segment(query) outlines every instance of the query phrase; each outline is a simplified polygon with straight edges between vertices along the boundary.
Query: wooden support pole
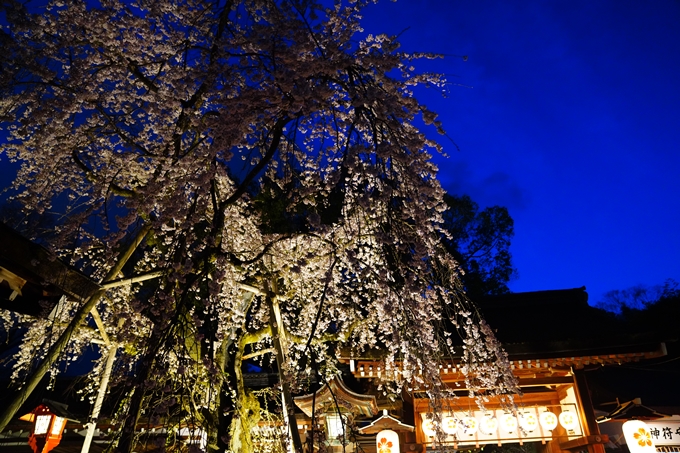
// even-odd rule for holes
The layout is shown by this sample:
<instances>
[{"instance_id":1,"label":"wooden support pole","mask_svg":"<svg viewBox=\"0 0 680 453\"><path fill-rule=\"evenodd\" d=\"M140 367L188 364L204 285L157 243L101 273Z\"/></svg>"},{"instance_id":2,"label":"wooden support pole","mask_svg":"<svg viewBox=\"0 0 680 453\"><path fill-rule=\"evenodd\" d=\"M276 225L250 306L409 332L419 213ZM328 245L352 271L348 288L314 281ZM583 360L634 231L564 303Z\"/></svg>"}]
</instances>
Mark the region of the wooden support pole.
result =
<instances>
[{"instance_id":1,"label":"wooden support pole","mask_svg":"<svg viewBox=\"0 0 680 453\"><path fill-rule=\"evenodd\" d=\"M87 427L87 433L80 453L89 453L90 446L96 429L97 422L104 398L106 394L110 377L117 353L117 345L114 343L109 346L107 360L105 366L104 372L102 376L96 400Z\"/></svg>"},{"instance_id":2,"label":"wooden support pole","mask_svg":"<svg viewBox=\"0 0 680 453\"><path fill-rule=\"evenodd\" d=\"M574 369L574 379L575 393L582 411L582 416L585 422L585 431L584 436L602 437L596 419L587 380L584 369ZM604 453L604 445L600 443L593 443L587 446L588 453Z\"/></svg>"},{"instance_id":3,"label":"wooden support pole","mask_svg":"<svg viewBox=\"0 0 680 453\"><path fill-rule=\"evenodd\" d=\"M295 405L290 391L290 387L284 371L285 360L284 349L284 341L285 331L281 320L280 309L275 296L267 286L265 296L270 312L270 323L272 334L272 342L276 353L275 355L278 369L279 377L285 410L284 416L289 428L294 453L302 453L303 451L301 439L298 431L295 413Z\"/></svg>"},{"instance_id":4,"label":"wooden support pole","mask_svg":"<svg viewBox=\"0 0 680 453\"><path fill-rule=\"evenodd\" d=\"M122 286L133 285L131 284L145 281L163 276L166 272L164 269L159 271L151 272L149 273L128 278L121 279L108 282L101 285L103 289L108 289Z\"/></svg>"}]
</instances>

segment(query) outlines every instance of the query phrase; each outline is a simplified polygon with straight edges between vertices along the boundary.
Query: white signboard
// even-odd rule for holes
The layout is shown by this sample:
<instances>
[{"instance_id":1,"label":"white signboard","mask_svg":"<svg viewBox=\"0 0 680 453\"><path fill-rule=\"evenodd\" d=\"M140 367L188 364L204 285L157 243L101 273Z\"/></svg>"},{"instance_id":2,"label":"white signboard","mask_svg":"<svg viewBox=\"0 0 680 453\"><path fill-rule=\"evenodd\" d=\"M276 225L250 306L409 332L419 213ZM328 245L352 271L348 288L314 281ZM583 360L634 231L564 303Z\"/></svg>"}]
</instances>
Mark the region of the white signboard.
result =
<instances>
[{"instance_id":1,"label":"white signboard","mask_svg":"<svg viewBox=\"0 0 680 453\"><path fill-rule=\"evenodd\" d=\"M656 446L669 445L680 445L680 421L677 420L673 421L653 420L655 421L645 421L648 427L653 441Z\"/></svg>"}]
</instances>

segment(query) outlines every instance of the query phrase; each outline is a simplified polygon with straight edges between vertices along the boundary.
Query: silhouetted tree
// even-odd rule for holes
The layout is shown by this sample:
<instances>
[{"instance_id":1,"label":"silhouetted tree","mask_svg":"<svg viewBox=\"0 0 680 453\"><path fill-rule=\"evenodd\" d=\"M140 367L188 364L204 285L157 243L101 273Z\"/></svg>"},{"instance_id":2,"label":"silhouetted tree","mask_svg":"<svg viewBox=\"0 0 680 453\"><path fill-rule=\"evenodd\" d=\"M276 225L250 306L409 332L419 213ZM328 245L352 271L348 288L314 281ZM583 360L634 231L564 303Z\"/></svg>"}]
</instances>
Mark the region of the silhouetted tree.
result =
<instances>
[{"instance_id":1,"label":"silhouetted tree","mask_svg":"<svg viewBox=\"0 0 680 453\"><path fill-rule=\"evenodd\" d=\"M509 292L507 284L515 273L509 248L514 234L514 223L505 207L494 206L479 210L479 206L467 195L458 196L447 194L443 196L447 207L443 214L444 221L443 226L448 234L442 238L445 245L466 273L461 277L468 295L473 299L477 296L502 294Z\"/></svg>"},{"instance_id":2,"label":"silhouetted tree","mask_svg":"<svg viewBox=\"0 0 680 453\"><path fill-rule=\"evenodd\" d=\"M605 293L601 300L597 301L593 306L615 313L620 314L627 310L643 310L656 304L657 301L677 297L678 293L678 284L674 280L670 279L661 285L636 285L626 289L618 290L612 290Z\"/></svg>"}]
</instances>

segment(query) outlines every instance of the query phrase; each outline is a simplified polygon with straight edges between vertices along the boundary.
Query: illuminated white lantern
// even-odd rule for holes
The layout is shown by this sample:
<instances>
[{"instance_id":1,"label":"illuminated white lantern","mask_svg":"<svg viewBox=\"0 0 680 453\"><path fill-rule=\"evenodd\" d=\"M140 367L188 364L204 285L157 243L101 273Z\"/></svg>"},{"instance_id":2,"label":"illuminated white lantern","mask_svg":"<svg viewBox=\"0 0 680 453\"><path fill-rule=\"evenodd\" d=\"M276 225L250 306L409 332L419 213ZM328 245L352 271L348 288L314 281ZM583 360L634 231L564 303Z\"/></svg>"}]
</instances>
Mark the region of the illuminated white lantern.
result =
<instances>
[{"instance_id":1,"label":"illuminated white lantern","mask_svg":"<svg viewBox=\"0 0 680 453\"><path fill-rule=\"evenodd\" d=\"M326 415L327 434L330 439L337 439L342 437L344 433L344 426L346 423L346 421L342 415L338 413L330 413Z\"/></svg>"},{"instance_id":2,"label":"illuminated white lantern","mask_svg":"<svg viewBox=\"0 0 680 453\"><path fill-rule=\"evenodd\" d=\"M492 435L496 434L498 427L498 420L495 416L486 414L480 419L479 426L479 431L483 434L488 435Z\"/></svg>"},{"instance_id":3,"label":"illuminated white lantern","mask_svg":"<svg viewBox=\"0 0 680 453\"><path fill-rule=\"evenodd\" d=\"M456 417L452 416L447 416L442 418L442 430L448 435L455 435L459 425L459 421Z\"/></svg>"},{"instance_id":4,"label":"illuminated white lantern","mask_svg":"<svg viewBox=\"0 0 680 453\"><path fill-rule=\"evenodd\" d=\"M520 414L519 419L519 424L522 429L526 432L530 433L536 430L538 426L538 420L535 414L531 412L525 412Z\"/></svg>"},{"instance_id":5,"label":"illuminated white lantern","mask_svg":"<svg viewBox=\"0 0 680 453\"><path fill-rule=\"evenodd\" d=\"M392 430L382 430L377 434L376 441L376 449L377 453L400 453L400 447L398 434Z\"/></svg>"},{"instance_id":6,"label":"illuminated white lantern","mask_svg":"<svg viewBox=\"0 0 680 453\"><path fill-rule=\"evenodd\" d=\"M436 433L435 430L435 425L433 420L428 418L424 418L422 423L421 426L424 434L429 437L435 437Z\"/></svg>"},{"instance_id":7,"label":"illuminated white lantern","mask_svg":"<svg viewBox=\"0 0 680 453\"><path fill-rule=\"evenodd\" d=\"M473 417L468 416L461 419L459 423L459 428L461 433L465 435L472 436L477 432L478 428L478 424L477 419Z\"/></svg>"},{"instance_id":8,"label":"illuminated white lantern","mask_svg":"<svg viewBox=\"0 0 680 453\"><path fill-rule=\"evenodd\" d=\"M571 431L575 430L578 426L578 420L575 412L569 411L562 411L559 416L559 421L562 426L567 430L571 430Z\"/></svg>"},{"instance_id":9,"label":"illuminated white lantern","mask_svg":"<svg viewBox=\"0 0 680 453\"><path fill-rule=\"evenodd\" d=\"M547 411L540 414L540 423L544 430L552 431L556 428L558 423L558 418L553 412Z\"/></svg>"},{"instance_id":10,"label":"illuminated white lantern","mask_svg":"<svg viewBox=\"0 0 680 453\"><path fill-rule=\"evenodd\" d=\"M639 420L631 420L624 423L622 427L625 440L630 451L630 453L656 453L656 448L651 433L647 424Z\"/></svg>"},{"instance_id":11,"label":"illuminated white lantern","mask_svg":"<svg viewBox=\"0 0 680 453\"><path fill-rule=\"evenodd\" d=\"M500 421L501 429L508 433L512 433L516 431L518 426L517 418L512 414L502 414Z\"/></svg>"}]
</instances>

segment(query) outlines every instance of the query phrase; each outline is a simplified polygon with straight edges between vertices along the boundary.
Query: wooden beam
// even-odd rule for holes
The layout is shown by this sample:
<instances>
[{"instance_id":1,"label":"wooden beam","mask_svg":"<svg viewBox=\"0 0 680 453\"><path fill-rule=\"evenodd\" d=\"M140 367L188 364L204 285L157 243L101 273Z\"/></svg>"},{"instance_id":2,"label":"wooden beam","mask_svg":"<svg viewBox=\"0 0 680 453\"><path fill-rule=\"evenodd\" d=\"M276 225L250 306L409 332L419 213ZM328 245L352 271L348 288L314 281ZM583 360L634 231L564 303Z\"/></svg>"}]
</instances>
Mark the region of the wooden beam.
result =
<instances>
[{"instance_id":1,"label":"wooden beam","mask_svg":"<svg viewBox=\"0 0 680 453\"><path fill-rule=\"evenodd\" d=\"M609 442L608 435L604 434L598 434L596 435L591 435L582 437L569 441L565 442L561 442L559 445L562 450L583 450L583 447L590 446L588 445L605 444Z\"/></svg>"},{"instance_id":2,"label":"wooden beam","mask_svg":"<svg viewBox=\"0 0 680 453\"><path fill-rule=\"evenodd\" d=\"M522 378L520 377L518 381L520 386L545 386L550 385L569 384L573 382L573 378L570 376L556 376L552 377L528 378Z\"/></svg>"}]
</instances>

